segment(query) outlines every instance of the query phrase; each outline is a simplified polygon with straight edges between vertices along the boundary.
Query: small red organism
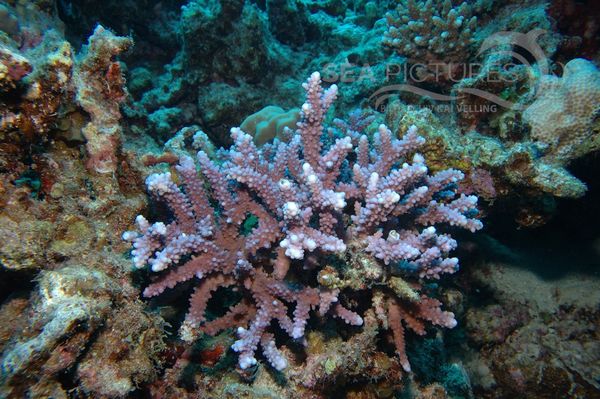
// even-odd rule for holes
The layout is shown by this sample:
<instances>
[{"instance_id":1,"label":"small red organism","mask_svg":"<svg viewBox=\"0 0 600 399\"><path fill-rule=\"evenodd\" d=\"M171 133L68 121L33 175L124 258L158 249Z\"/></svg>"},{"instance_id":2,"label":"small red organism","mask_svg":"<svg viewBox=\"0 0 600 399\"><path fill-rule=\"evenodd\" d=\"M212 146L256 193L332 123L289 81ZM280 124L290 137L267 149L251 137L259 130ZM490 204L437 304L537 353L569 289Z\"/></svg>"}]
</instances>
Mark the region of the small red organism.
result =
<instances>
[{"instance_id":1,"label":"small red organism","mask_svg":"<svg viewBox=\"0 0 600 399\"><path fill-rule=\"evenodd\" d=\"M225 351L224 346L219 344L214 347L215 348L210 349L206 349L200 352L199 356L201 364L205 366L214 366L218 362Z\"/></svg>"},{"instance_id":2,"label":"small red organism","mask_svg":"<svg viewBox=\"0 0 600 399\"><path fill-rule=\"evenodd\" d=\"M105 95L109 98L120 102L125 98L126 94L124 89L125 85L125 80L122 74L121 65L117 62L113 62L109 64L107 71L105 75L106 83L106 90Z\"/></svg>"}]
</instances>

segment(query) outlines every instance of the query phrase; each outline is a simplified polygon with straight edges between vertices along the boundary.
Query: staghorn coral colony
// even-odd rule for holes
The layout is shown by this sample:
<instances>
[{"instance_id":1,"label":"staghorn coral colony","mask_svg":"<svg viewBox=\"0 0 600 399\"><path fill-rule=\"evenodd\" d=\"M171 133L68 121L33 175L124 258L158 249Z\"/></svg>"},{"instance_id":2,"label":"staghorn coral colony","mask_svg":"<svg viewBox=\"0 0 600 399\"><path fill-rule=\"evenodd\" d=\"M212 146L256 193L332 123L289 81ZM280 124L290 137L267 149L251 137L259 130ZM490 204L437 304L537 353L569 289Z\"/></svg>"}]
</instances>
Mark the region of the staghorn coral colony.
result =
<instances>
[{"instance_id":1,"label":"staghorn coral colony","mask_svg":"<svg viewBox=\"0 0 600 399\"><path fill-rule=\"evenodd\" d=\"M415 151L424 143L413 125L401 139L394 139L385 124L379 127L372 150L367 136L338 138L323 152L321 139L325 115L337 95L337 85L323 91L319 72L314 72L304 85L306 97L297 131L287 143L277 141L258 150L251 136L236 128L231 130L233 146L219 155L217 164L202 151L197 154L200 171L209 184L206 191L191 157L182 157L176 168L184 186L184 192L174 183L170 173L152 174L145 180L149 192L165 201L175 216L172 223L158 222L151 224L140 214L136 220L140 232L125 232L124 239L133 242L133 261L138 268L149 264L153 272L173 269L144 290L144 296L153 297L189 279L201 280L190 298L190 307L180 331L183 340L192 341L200 330L212 335L226 328L237 327L238 340L231 346L239 355L239 368L245 369L256 364L255 352L260 342L263 353L275 369L283 370L288 363L276 346L273 334L267 330L273 319L293 339L303 339L310 310L316 309L321 316L330 314L351 325L363 325L361 316L344 306L341 289L373 288L376 284L374 309L382 324L392 329L401 364L406 371L411 371L405 350L403 322L418 333L424 334L424 321L447 327L456 326L454 314L440 310L440 302L421 293L418 282L410 282L410 276L435 278L458 270L458 259L447 257L457 244L448 234L438 234L434 224L443 223L476 231L483 226L475 217L477 197L456 194L457 184L465 175L451 168L429 176L423 157ZM211 293L219 288L233 286L248 290L248 297L233 305L223 317L206 322L205 312ZM286 279L291 268L310 270L317 285L292 289ZM346 267L322 266L328 252L350 262ZM239 230L250 214L257 219L255 227L244 236ZM389 263L400 263L407 276L394 276ZM291 319L286 303L295 303ZM415 219L411 224L400 224L399 219ZM175 268L181 257L190 258L187 262ZM276 255L260 254L264 250L274 251ZM354 161L348 162L349 153L354 153Z\"/></svg>"},{"instance_id":2,"label":"staghorn coral colony","mask_svg":"<svg viewBox=\"0 0 600 399\"><path fill-rule=\"evenodd\" d=\"M600 398L600 306L599 163L600 133L600 7L592 0L154 0L136 1L0 0L0 398L551 398Z\"/></svg>"}]
</instances>

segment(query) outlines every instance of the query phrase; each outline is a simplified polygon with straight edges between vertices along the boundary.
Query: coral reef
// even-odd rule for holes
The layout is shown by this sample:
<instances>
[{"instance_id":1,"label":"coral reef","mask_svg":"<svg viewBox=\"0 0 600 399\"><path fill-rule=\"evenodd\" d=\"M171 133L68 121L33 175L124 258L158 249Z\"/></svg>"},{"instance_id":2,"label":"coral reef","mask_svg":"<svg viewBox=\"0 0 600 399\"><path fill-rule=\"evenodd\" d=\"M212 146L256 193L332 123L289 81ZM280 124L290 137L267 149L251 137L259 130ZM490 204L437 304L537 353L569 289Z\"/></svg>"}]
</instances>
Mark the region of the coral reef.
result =
<instances>
[{"instance_id":1,"label":"coral reef","mask_svg":"<svg viewBox=\"0 0 600 399\"><path fill-rule=\"evenodd\" d=\"M112 4L97 8L88 2L73 5L69 13L108 22L109 13L114 19L111 26L120 31L129 25L139 43L131 57L124 57L130 65L129 82L135 99L124 108L129 130L136 135L148 133L163 143L184 126L196 123L216 144L229 144L228 127L241 124L246 115L256 113L270 103L289 108L297 96L300 79L310 70L321 70L325 81L343 83L345 87L336 107L343 113L348 112L379 88L382 80L391 85L404 77L396 74L389 75L389 65L400 65L405 62L402 57L385 55L379 40L386 29L385 20L372 17L383 16L386 10L393 7L392 20L409 19L411 23L396 28L388 25L388 31L407 28L410 34L402 35L396 40L406 40L412 50L404 55L413 61L458 65L456 70L436 70L427 83L450 89L448 84L455 83L452 93L459 93L457 116L461 130L474 129L483 134L500 137L504 145L512 147L515 142L527 141L527 126L522 121L521 112L494 106L494 111L471 111L489 106L489 101L468 93L485 92L504 100L524 106L533 99L530 93L534 83L526 66L520 64L504 70L503 65L511 65L512 55L521 52L513 43L497 43L484 54L475 54L478 46L485 45L488 37L500 38L494 33L503 31L526 34L534 29L547 31L539 39L545 58L553 57L563 38L553 31L552 21L541 2L509 3L503 6L490 1L454 4L448 1L411 2L404 5L393 2L359 3L345 9L338 4L315 2L309 5L290 0L255 5L245 1L190 2L180 11L175 3L166 2L154 10L158 18L147 27L134 26L129 15ZM561 166L545 165L521 173L531 176L523 180L534 183L527 189L533 203L546 193L564 197L580 196L586 189ZM430 25L434 28L427 41L445 48L444 59L420 59L436 52L415 45L413 36ZM482 62L482 70L472 75L457 69L474 61ZM168 55L148 51L164 41L172 61L163 67ZM295 33L283 29L282 21L296 21ZM470 32L467 40L458 46L452 38L455 32L458 38L466 35L466 29ZM527 154L514 163L538 163ZM236 51L219 52L216 43ZM565 183L552 187L551 179L559 179ZM181 31L181 41L172 36L175 31ZM128 1L126 8L133 12L135 5ZM148 10L140 8L137 12L145 16ZM476 15L477 21L472 28L468 26ZM254 42L249 42L242 37L254 37ZM451 130L456 137L462 133L455 129ZM204 37L203 43L198 43L197 36ZM249 47L254 49L251 55L246 54ZM553 9L567 5L553 4Z\"/></svg>"},{"instance_id":2,"label":"coral reef","mask_svg":"<svg viewBox=\"0 0 600 399\"><path fill-rule=\"evenodd\" d=\"M552 213L547 204L552 203L552 197L575 198L582 196L586 191L586 185L567 170L568 158L560 160L542 157L538 144L530 140L503 142L494 137L473 130L458 136L455 130L449 128L429 109L412 109L398 100L388 106L386 114L386 122L394 132L400 132L412 125L416 125L421 135L426 138L427 142L422 152L428 159L437 160L439 164L430 162L430 167L434 170L449 166L463 171L468 177L463 183L463 189L490 200L497 200L509 203L520 212L511 214L518 223L524 226L537 226L544 223ZM587 144L588 149L594 148L593 141Z\"/></svg>"},{"instance_id":3,"label":"coral reef","mask_svg":"<svg viewBox=\"0 0 600 399\"><path fill-rule=\"evenodd\" d=\"M478 0L472 4L465 2L453 7L451 0L439 1L430 1L410 0L398 3L395 11L386 15L388 29L385 33L383 43L391 47L404 56L418 62L442 61L440 62L463 61L469 53L469 46L473 43L478 21L476 14L481 15L485 8L489 8L492 2L488 0Z\"/></svg>"},{"instance_id":4,"label":"coral reef","mask_svg":"<svg viewBox=\"0 0 600 399\"><path fill-rule=\"evenodd\" d=\"M535 76L550 72L551 60L561 40L560 36L552 32L552 21L546 13L545 4L533 4L526 7L509 6L498 12L494 23L478 30L477 37L479 48L475 57L469 58L470 65L468 73L456 80L451 92L456 99L457 123L465 129L476 129L486 134L494 135L504 141L518 140L524 138L520 124L520 111L530 100L530 93L536 86Z\"/></svg>"},{"instance_id":5,"label":"coral reef","mask_svg":"<svg viewBox=\"0 0 600 399\"><path fill-rule=\"evenodd\" d=\"M166 141L178 130L191 124L198 124L216 144L229 144L228 128L240 125L245 117L273 104L288 110L301 94L299 88L304 76L315 70L324 70L324 66L331 65L337 70L340 66L375 64L378 72L383 74L383 52L379 42L383 29L382 21L375 22L387 7L387 2L369 2L349 8L342 2L312 2L308 5L295 0L261 2L221 0L216 2L191 1L181 6L165 1L157 11L159 19L149 27L137 30L129 19L117 13L109 26L117 30L127 26L146 34L134 37L138 45L125 60L130 67L128 82L134 99L124 110L131 123L129 129L136 134L144 131L162 142ZM356 106L356 101L367 97L375 88L376 82L370 79L362 79L352 83L337 105L349 110ZM168 61L164 61L165 54L157 50L148 52L159 43L169 41L163 47L172 54ZM98 12L82 3L73 7L92 14ZM178 32L179 40L167 39L169 32ZM370 10L370 18L365 18L366 8ZM147 9L140 9L139 14L147 13ZM105 24L110 21L100 18Z\"/></svg>"},{"instance_id":6,"label":"coral reef","mask_svg":"<svg viewBox=\"0 0 600 399\"><path fill-rule=\"evenodd\" d=\"M107 180L94 177L85 166L83 152L57 139L42 154L34 154L32 166L20 161L22 154L16 150L2 153L2 161L13 167L12 172L2 174L3 185L0 235L4 243L0 255L2 281L13 283L2 288L8 299L2 314L2 325L18 327L3 334L2 363L2 395L9 397L67 397L60 383L65 373L71 373L87 383L85 390L89 395L117 397L154 376L153 350L162 340L162 327L159 317L146 312L137 301L138 291L132 286L128 274L129 262L117 253L122 250L116 225L123 229L128 221L146 205L142 192L135 189L137 178L131 170L123 168L117 176L117 193L103 190ZM119 394L109 394L113 389L111 384L98 385L94 376L79 374L73 370L87 363L97 365L97 356L85 349L106 339L121 340L129 335L134 336L147 336L148 340L131 341L125 348L120 343L121 353L103 362L107 369L117 369L116 363L130 360L135 365L130 369L121 369L117 379L108 378L104 381L119 384ZM104 327L107 320L111 320L114 311L128 324L108 329ZM23 282L34 278L41 269L31 294L20 292L28 286ZM22 186L16 186L11 183L26 172L30 176Z\"/></svg>"},{"instance_id":7,"label":"coral reef","mask_svg":"<svg viewBox=\"0 0 600 399\"><path fill-rule=\"evenodd\" d=\"M446 0L105 0L6 0L0 8L0 397L15 398L408 398L599 397L598 296L598 160L598 5L591 0L454 1ZM486 232L469 234L481 227L481 217L486 216ZM137 231L124 233L136 219ZM306 101L295 108L304 88Z\"/></svg>"},{"instance_id":8,"label":"coral reef","mask_svg":"<svg viewBox=\"0 0 600 399\"><path fill-rule=\"evenodd\" d=\"M481 42L480 29L480 19L487 19L494 9L495 4L493 0L480 0L469 2L453 2L449 0L409 0L398 2L395 10L386 14L387 29L384 33L382 43L404 58L411 67L406 80L443 87L453 84L470 75L474 69L469 63Z\"/></svg>"},{"instance_id":9,"label":"coral reef","mask_svg":"<svg viewBox=\"0 0 600 399\"><path fill-rule=\"evenodd\" d=\"M184 340L191 341L202 331L212 335L226 327L236 327L239 338L231 348L240 353L238 365L243 370L256 364L255 352L260 342L263 354L275 369L282 370L288 363L276 346L273 335L268 328L274 318L291 339L303 338L311 308L323 316L329 312L351 325L363 325L362 317L341 304L340 289L361 284L368 288L389 273L380 262L393 265L416 277L439 278L441 274L456 272L458 259L446 257L457 244L448 234L439 234L432 225L443 223L476 231L483 226L474 216L477 197L456 194L455 187L464 174L450 168L429 176L422 156L414 154L411 165L405 160L424 143L412 126L401 140L393 139L389 130L382 124L375 139L375 152L369 149L368 137L362 135L354 145L351 136L339 138L323 153L321 138L325 115L338 93L335 84L324 92L319 74L315 72L304 85L307 100L303 105L297 132L288 144L277 141L258 150L249 136L238 128L232 129L233 147L219 154L219 163L212 162L202 150L197 154L201 172L211 188L209 196L191 158L183 156L176 168L184 186L184 192L175 184L170 173L153 174L146 179L148 191L167 203L176 218L170 223L158 222L151 224L141 214L136 220L139 232L126 232L122 238L133 242L133 261L138 268L150 265L154 272L171 269L144 290L144 296L152 297L193 278L201 280L190 299L190 308L180 332ZM425 321L452 328L456 323L452 313L441 311L439 301L419 293L419 285L410 283L398 276L388 282L389 289L374 289L373 303L380 322L393 331L398 353L405 371L411 370L405 352L403 322L420 335L425 333ZM339 276L334 267L317 270L319 286L292 287L284 280L297 260L311 268L313 254L323 256L333 252L352 263L346 274ZM248 293L222 317L209 321L204 314L213 291L231 286ZM244 222L253 217L257 220L250 232L243 234ZM278 256L273 262L260 251L271 247ZM356 147L356 160L348 163L347 156ZM414 225L395 221L413 217ZM210 203L219 203L218 214ZM296 304L291 318L290 302ZM344 218L345 209L355 210ZM267 273L266 266L273 267L273 273ZM191 258L174 268L181 259Z\"/></svg>"},{"instance_id":10,"label":"coral reef","mask_svg":"<svg viewBox=\"0 0 600 399\"><path fill-rule=\"evenodd\" d=\"M153 378L164 333L161 318L143 309L137 300L138 292L132 285L128 273L128 261L117 254L123 250L118 231L146 205L146 199L139 187L139 165L133 155L121 149L120 122L102 115L118 115L118 100L126 93L114 50L130 40L116 37L99 26L85 55L75 56L70 45L62 36L60 23L31 1L2 6L18 19L18 31L2 39L2 80L0 100L2 104L2 123L0 137L0 236L4 243L0 252L3 307L1 313L3 325L1 363L1 397L67 397L66 391L97 397L122 397ZM93 122L100 132L114 131L111 152L115 167L111 174L99 174L88 161L98 155L95 149L86 150L83 144L86 139L81 131L94 113ZM104 365L113 375L89 373L89 365L97 362L97 357L86 349L107 341L119 354L105 358ZM132 365L114 375L118 362ZM141 339L124 344L122 339L129 336ZM65 375L82 383L64 383ZM116 314L127 323L123 325L114 322ZM88 87L87 95L77 98L76 92L84 93Z\"/></svg>"},{"instance_id":11,"label":"coral reef","mask_svg":"<svg viewBox=\"0 0 600 399\"><path fill-rule=\"evenodd\" d=\"M581 157L598 149L600 144L600 137L597 132L593 130L593 122L600 114L600 72L592 62L582 59L575 59L568 62L564 67L562 78L551 75L541 75L537 90L537 96L534 102L524 111L523 116L524 121L531 125L531 138L541 146L544 153L543 157L547 162L564 165L568 164L571 160Z\"/></svg>"},{"instance_id":12,"label":"coral reef","mask_svg":"<svg viewBox=\"0 0 600 399\"><path fill-rule=\"evenodd\" d=\"M297 67L290 62L293 57L290 49L273 39L264 12L251 2L237 1L208 2L204 1L191 1L182 7L180 17L181 42L179 51L164 69L163 74L152 82L152 86L140 91L128 114L138 119L133 129L150 129L156 137L165 141L177 130L189 124L202 122L202 128L216 141L220 143L225 127L240 123L244 117L269 104L268 99L273 97L274 88L284 86L275 80L282 70L292 71ZM298 92L281 93L293 98ZM173 115L169 119L164 115ZM200 41L198 37L206 38Z\"/></svg>"},{"instance_id":13,"label":"coral reef","mask_svg":"<svg viewBox=\"0 0 600 399\"><path fill-rule=\"evenodd\" d=\"M444 94L445 89L455 101L446 107L441 102L428 104L425 98L420 100L424 107L417 106L419 99L403 96L404 105L388 103L386 118L388 125L400 128L392 130L400 132L415 123L428 141L428 159L437 159L461 170L468 176L475 176L478 170L487 171L488 188L486 198L507 201L507 208L518 208L522 210L514 217L522 226L537 226L546 222L554 210L552 197L577 198L586 194L586 184L569 172L568 168L574 160L583 158L597 150L595 121L597 117L594 96L598 79L595 67L588 61L573 60L566 79L554 76L552 72L557 66L552 60L563 39L553 30L552 19L546 14L546 5L536 2L525 4L510 4L500 10L494 22L478 27L473 33L473 45L479 45L478 55L463 53L461 64L470 63L480 67L459 75L450 89L445 85L447 76L443 70L436 70L429 79L423 78L421 88L438 87L435 93ZM443 2L428 2L429 7L441 7ZM584 90L579 82L584 80L591 82ZM567 94L559 89L567 87L567 81L571 91ZM444 111L432 112L437 106ZM410 54L419 53L411 49ZM415 90L422 89L416 84Z\"/></svg>"},{"instance_id":14,"label":"coral reef","mask_svg":"<svg viewBox=\"0 0 600 399\"><path fill-rule=\"evenodd\" d=\"M12 40L0 46L0 89L3 93L2 100L3 109L0 116L0 141L5 142L20 143L25 145L46 141L51 129L58 125L68 140L86 141L89 168L100 173L115 173L118 161L116 152L120 146L121 132L119 104L126 98L127 92L120 64L114 58L132 45L131 39L117 36L98 25L89 39L89 43L77 57L73 53L70 44L62 37L57 28L42 32L36 32L38 36L30 43L24 45ZM45 15L38 10L35 15ZM66 119L67 114L71 120Z\"/></svg>"},{"instance_id":15,"label":"coral reef","mask_svg":"<svg viewBox=\"0 0 600 399\"><path fill-rule=\"evenodd\" d=\"M92 119L81 130L86 142L86 147L89 155L88 166L95 171L101 173L114 173L118 162L116 153L121 137L121 133L119 104L124 100L127 94L120 64L113 59L133 44L131 39L116 36L99 25L89 39L88 44L81 55L75 71L76 101Z\"/></svg>"}]
</instances>

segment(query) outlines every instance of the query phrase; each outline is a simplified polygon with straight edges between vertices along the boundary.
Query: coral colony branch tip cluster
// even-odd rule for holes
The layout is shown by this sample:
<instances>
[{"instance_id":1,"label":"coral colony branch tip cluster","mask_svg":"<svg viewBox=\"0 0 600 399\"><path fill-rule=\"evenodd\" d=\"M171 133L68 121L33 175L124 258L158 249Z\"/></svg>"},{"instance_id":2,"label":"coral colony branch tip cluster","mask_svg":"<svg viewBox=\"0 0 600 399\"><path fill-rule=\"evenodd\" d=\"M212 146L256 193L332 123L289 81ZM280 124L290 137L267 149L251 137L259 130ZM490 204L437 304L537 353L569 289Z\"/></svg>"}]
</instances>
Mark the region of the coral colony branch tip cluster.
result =
<instances>
[{"instance_id":1,"label":"coral colony branch tip cluster","mask_svg":"<svg viewBox=\"0 0 600 399\"><path fill-rule=\"evenodd\" d=\"M179 185L170 173L158 173L147 177L146 184L151 194L168 205L173 214L173 221L151 223L141 215L136 218L138 232L125 232L123 238L133 243L133 262L138 269L147 265L161 276L144 290L144 297L153 297L185 281L196 279L196 287L190 298L189 310L180 331L183 340L192 341L202 332L213 335L227 328L236 327L238 339L231 347L239 354L239 368L246 369L257 363L256 352L259 344L265 357L276 370L283 370L289 363L276 344L271 324L274 319L291 338L302 340L312 310L322 316L333 316L350 325L361 326L364 320L345 299L360 278L362 285L370 288L371 302L383 329L391 329L404 369L411 370L404 349L404 325L419 334L425 334L425 321L452 328L456 323L453 313L442 311L440 302L422 293L420 281L457 270L458 260L447 255L458 245L448 234L438 232L437 224L461 227L474 232L483 226L476 218L477 197L456 194L456 183L464 177L460 171L448 169L430 176L423 157L416 152L424 142L413 125L399 140L382 124L370 140L365 134L340 137L327 146L322 140L326 114L337 95L337 86L322 89L319 73L314 72L303 85L306 95L297 129L287 143L277 140L258 148L250 136L238 128L231 129L232 146L211 158L202 150L196 155L200 173L191 157L182 156L176 168ZM208 321L205 312L212 294L221 287L231 287L242 293L242 299L219 318ZM314 284L291 282L290 277L302 270L318 276ZM258 221L250 232L243 232L243 225L250 214ZM338 259L340 266L324 266L332 258Z\"/></svg>"}]
</instances>

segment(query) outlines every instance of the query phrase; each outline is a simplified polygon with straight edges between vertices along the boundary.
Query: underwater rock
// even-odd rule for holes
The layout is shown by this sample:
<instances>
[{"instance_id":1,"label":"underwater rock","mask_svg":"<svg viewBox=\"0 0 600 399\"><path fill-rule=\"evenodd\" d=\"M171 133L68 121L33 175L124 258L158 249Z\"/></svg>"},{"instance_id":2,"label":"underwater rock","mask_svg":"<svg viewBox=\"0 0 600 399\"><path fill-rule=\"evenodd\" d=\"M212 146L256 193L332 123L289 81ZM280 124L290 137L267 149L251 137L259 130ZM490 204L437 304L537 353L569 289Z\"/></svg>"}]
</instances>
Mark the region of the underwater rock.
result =
<instances>
[{"instance_id":1,"label":"underwater rock","mask_svg":"<svg viewBox=\"0 0 600 399\"><path fill-rule=\"evenodd\" d=\"M89 157L87 163L89 168L99 173L113 173L117 167L117 150L120 144L122 130L119 121L121 117L119 105L125 98L127 94L120 64L113 60L116 56L128 49L133 43L130 38L118 37L98 24L89 40L88 44L80 55L75 69L74 82L76 89L76 101L92 119L82 129L82 133L86 140L86 146Z\"/></svg>"},{"instance_id":2,"label":"underwater rock","mask_svg":"<svg viewBox=\"0 0 600 399\"><path fill-rule=\"evenodd\" d=\"M111 398L120 398L125 397L139 386L157 378L156 368L160 366L159 355L164 349L163 337L164 333L164 326L162 320L145 312L143 304L139 302L131 302L126 306L116 309L107 319L97 337L87 351L78 362L76 373L81 383L83 391L90 395Z\"/></svg>"},{"instance_id":3,"label":"underwater rock","mask_svg":"<svg viewBox=\"0 0 600 399\"><path fill-rule=\"evenodd\" d=\"M82 53L75 57L69 43L59 34L58 27L54 26L48 30L39 33L39 37L28 46L20 46L15 42L0 46L0 89L4 94L0 100L3 109L0 113L0 141L28 144L44 142L49 139L50 132L66 114L78 112L84 113L91 118L80 130L79 134L85 138L88 152L88 167L100 173L115 172L121 132L119 104L127 95L120 64L113 59L132 44L131 39L116 36L99 25ZM72 126L64 125L64 130L72 130ZM70 132L70 139L75 139L76 135ZM39 11L34 15L44 15Z\"/></svg>"},{"instance_id":4,"label":"underwater rock","mask_svg":"<svg viewBox=\"0 0 600 399\"><path fill-rule=\"evenodd\" d=\"M190 124L197 124L218 144L228 144L228 128L239 124L248 116L273 103L286 109L294 106L293 99L301 95L299 87L304 76L314 70L324 70L324 65L339 66L350 62L355 65L373 64L379 77L384 75L384 53L379 41L384 29L383 23L371 22L378 27L372 30L364 28L362 4L355 10L338 1L304 3L292 0L254 5L248 1L188 2L181 11L177 29L182 31L182 42L171 62L157 70L151 67L151 62L141 64L139 58L127 64L134 66L130 79L137 101L126 106L134 124L130 129L138 131L145 130L162 142L166 142L173 133ZM356 107L355 100L368 97L376 88L375 79L360 79L350 84L341 97L338 107L348 111ZM150 70L154 73L153 86L143 90L138 90L138 80L134 74L138 67ZM161 123L159 115L148 117L161 108L183 110L183 117L178 120L170 118L168 123ZM383 3L369 6L370 11L383 13L387 6Z\"/></svg>"},{"instance_id":5,"label":"underwater rock","mask_svg":"<svg viewBox=\"0 0 600 399\"><path fill-rule=\"evenodd\" d=\"M128 220L146 204L136 186L137 166L119 147L113 147L120 170L107 176L90 173L85 164L86 158L81 130L89 121L86 110L95 114L94 124L101 132L105 128L120 133L119 121L97 115L118 115L118 100L125 96L119 68L107 43L91 43L91 51L79 58L73 55L70 44L63 39L57 24L42 30L42 22L32 31L34 21L52 21L31 3L16 5L15 15L32 17L22 20L21 41L2 44L1 68L8 73L2 81L2 124L0 136L0 218L4 223L0 233L3 243L0 258L3 278L9 277L15 284L4 287L3 296L9 298L2 310L3 324L22 327L3 331L2 360L2 397L67 397L62 378L72 372L89 346L97 337L105 320L118 308L116 304L135 296L135 291L124 274L126 266L112 251L119 251L120 240L114 236L115 227ZM84 86L93 90L78 101L74 93ZM19 315L12 314L15 304L29 294ZM151 374L145 369L134 378L137 382ZM41 269L33 285L28 281ZM97 95L107 102L100 104ZM104 30L104 38L112 35ZM145 314L134 311L140 318ZM31 294L25 290L35 287Z\"/></svg>"},{"instance_id":6,"label":"underwater rock","mask_svg":"<svg viewBox=\"0 0 600 399\"><path fill-rule=\"evenodd\" d=\"M62 40L56 31L47 31L36 47L21 53L16 47L0 45L0 90L3 94L0 104L3 108L0 112L0 141L5 142L27 143L45 138L50 129L57 120L57 115L62 102L67 99L67 87L73 66L71 47L67 42Z\"/></svg>"},{"instance_id":7,"label":"underwater rock","mask_svg":"<svg viewBox=\"0 0 600 399\"><path fill-rule=\"evenodd\" d=\"M600 14L600 9L597 4L590 0L579 1L569 0L552 0L547 8L549 16L555 20L555 29L562 34L565 38L560 44L560 61L581 57L592 60L598 61L598 55L599 45L597 40L596 40L600 27L597 21Z\"/></svg>"},{"instance_id":8,"label":"underwater rock","mask_svg":"<svg viewBox=\"0 0 600 399\"><path fill-rule=\"evenodd\" d=\"M122 398L138 384L154 378L158 355L163 347L163 325L160 319L145 312L139 302L125 300L127 292L118 281L99 270L78 265L69 265L57 270L43 272L39 278L37 290L22 313L17 318L17 325L23 325L22 329L13 331L2 352L2 393L8 395L39 395L53 388L64 371L75 370L85 392L106 397ZM10 318L9 308L3 307L1 314Z\"/></svg>"},{"instance_id":9,"label":"underwater rock","mask_svg":"<svg viewBox=\"0 0 600 399\"><path fill-rule=\"evenodd\" d=\"M471 288L485 292L485 300L494 304L467 310L465 327L469 338L475 341L477 350L474 355L488 371L493 381L490 386L485 387L478 382L475 386L477 397L494 398L510 396L543 397L568 396L597 397L599 385L594 376L598 375L600 354L597 327L599 312L600 296L595 288L598 282L597 277L577 274L565 274L559 278L549 280L542 278L533 271L515 266L521 258L515 257L509 262L491 262L469 271Z\"/></svg>"},{"instance_id":10,"label":"underwater rock","mask_svg":"<svg viewBox=\"0 0 600 399\"><path fill-rule=\"evenodd\" d=\"M3 267L14 270L27 269L41 269L45 266L46 260L44 255L50 242L50 237L53 229L53 225L50 221L36 220L19 220L18 222L6 216L2 216L0 219L1 226L0 231L0 240L4 243L0 251L0 262Z\"/></svg>"},{"instance_id":11,"label":"underwater rock","mask_svg":"<svg viewBox=\"0 0 600 399\"><path fill-rule=\"evenodd\" d=\"M517 304L500 306L501 305L489 305L482 309L476 308L468 310L466 316L467 324L466 328L469 332L469 338L473 340L475 344L480 346L494 344L501 344L515 331L529 321L529 317L525 308Z\"/></svg>"},{"instance_id":12,"label":"underwater rock","mask_svg":"<svg viewBox=\"0 0 600 399\"><path fill-rule=\"evenodd\" d=\"M0 31L2 31L9 35L13 40L17 39L20 32L20 27L19 22L17 17L7 5L0 4Z\"/></svg>"},{"instance_id":13,"label":"underwater rock","mask_svg":"<svg viewBox=\"0 0 600 399\"><path fill-rule=\"evenodd\" d=\"M399 359L376 349L376 337L379 331L379 326L374 312L370 310L364 316L365 323L361 332L352 336L349 340L327 338L323 333L313 331L307 334L307 356L306 363L292 368L289 373L291 379L297 380L304 386L312 389L319 388L330 394L336 391L336 385L349 378L355 381L362 381L366 384L373 384L383 391L385 386L390 390L399 389L401 385L401 370Z\"/></svg>"},{"instance_id":14,"label":"underwater rock","mask_svg":"<svg viewBox=\"0 0 600 399\"><path fill-rule=\"evenodd\" d=\"M31 156L32 163L26 166L21 159L21 148L15 153L4 152L0 157L0 162L10 167L11 173L0 173L1 188L0 193L0 218L3 222L0 232L0 236L6 244L0 248L0 267L16 270L21 269L38 270L52 268L68 259L80 259L94 251L101 251L109 242L113 247L120 242L114 230L115 225L121 225L145 205L145 199L134 185L139 178L133 168L125 168L127 158L123 158L120 172L116 177L117 188L121 183L123 188L120 192L102 191L107 187L114 188L112 174L106 182L101 175L90 177L78 148L73 148L58 139L41 154Z\"/></svg>"},{"instance_id":15,"label":"underwater rock","mask_svg":"<svg viewBox=\"0 0 600 399\"><path fill-rule=\"evenodd\" d=\"M308 14L306 11L306 5L302 2L294 0L266 0L266 7L269 23L269 28L273 35L283 44L295 46L300 46L305 43L308 29ZM290 29L289 26L294 26L294 29Z\"/></svg>"},{"instance_id":16,"label":"underwater rock","mask_svg":"<svg viewBox=\"0 0 600 399\"><path fill-rule=\"evenodd\" d=\"M85 347L82 343L86 342L101 324L108 313L113 300L118 291L118 286L99 270L88 270L80 266L69 266L59 270L43 272L39 280L37 293L32 299L29 311L33 315L28 321L28 328L20 332L4 350L1 361L4 394L16 395L25 394L22 379L29 380L31 385L53 378L57 372L72 366ZM64 354L59 357L54 356L54 350Z\"/></svg>"}]
</instances>

